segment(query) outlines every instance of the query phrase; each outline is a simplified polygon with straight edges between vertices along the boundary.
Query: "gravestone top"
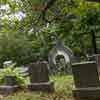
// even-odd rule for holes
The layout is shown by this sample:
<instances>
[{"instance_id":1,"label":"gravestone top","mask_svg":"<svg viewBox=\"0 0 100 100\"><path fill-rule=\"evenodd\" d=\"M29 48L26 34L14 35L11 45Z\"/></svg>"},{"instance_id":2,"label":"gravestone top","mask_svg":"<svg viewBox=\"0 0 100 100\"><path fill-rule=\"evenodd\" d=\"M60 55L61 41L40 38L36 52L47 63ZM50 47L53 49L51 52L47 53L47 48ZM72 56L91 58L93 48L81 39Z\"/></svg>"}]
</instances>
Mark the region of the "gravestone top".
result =
<instances>
[{"instance_id":1,"label":"gravestone top","mask_svg":"<svg viewBox=\"0 0 100 100\"><path fill-rule=\"evenodd\" d=\"M97 66L96 62L92 61L90 62L83 62L75 64L72 65L72 70L74 78L76 88L85 88L92 87L96 87L100 86L99 77Z\"/></svg>"},{"instance_id":2,"label":"gravestone top","mask_svg":"<svg viewBox=\"0 0 100 100\"><path fill-rule=\"evenodd\" d=\"M96 61L86 61L82 62L78 62L71 65L77 67L77 65L89 64L96 63Z\"/></svg>"}]
</instances>

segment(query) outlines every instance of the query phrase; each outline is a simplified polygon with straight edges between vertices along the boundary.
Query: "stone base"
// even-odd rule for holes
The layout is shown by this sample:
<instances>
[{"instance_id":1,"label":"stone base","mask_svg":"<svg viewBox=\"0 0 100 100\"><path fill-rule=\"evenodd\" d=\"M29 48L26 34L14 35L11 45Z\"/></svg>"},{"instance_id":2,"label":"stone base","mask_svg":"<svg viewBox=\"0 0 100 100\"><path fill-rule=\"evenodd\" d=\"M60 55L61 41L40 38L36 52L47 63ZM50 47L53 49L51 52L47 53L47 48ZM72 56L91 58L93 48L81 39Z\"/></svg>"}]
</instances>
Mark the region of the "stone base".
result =
<instances>
[{"instance_id":1,"label":"stone base","mask_svg":"<svg viewBox=\"0 0 100 100\"><path fill-rule=\"evenodd\" d=\"M40 91L53 92L54 90L54 82L52 81L50 81L48 82L35 83L32 83L28 85L28 89L31 91Z\"/></svg>"},{"instance_id":2,"label":"stone base","mask_svg":"<svg viewBox=\"0 0 100 100\"><path fill-rule=\"evenodd\" d=\"M72 93L73 91L73 95L75 99L76 100L100 100L100 87L95 87L97 88L94 87L92 88L77 88L73 89Z\"/></svg>"},{"instance_id":3,"label":"stone base","mask_svg":"<svg viewBox=\"0 0 100 100\"><path fill-rule=\"evenodd\" d=\"M0 86L0 94L4 95L8 95L13 93L17 91L18 90L18 86Z\"/></svg>"}]
</instances>

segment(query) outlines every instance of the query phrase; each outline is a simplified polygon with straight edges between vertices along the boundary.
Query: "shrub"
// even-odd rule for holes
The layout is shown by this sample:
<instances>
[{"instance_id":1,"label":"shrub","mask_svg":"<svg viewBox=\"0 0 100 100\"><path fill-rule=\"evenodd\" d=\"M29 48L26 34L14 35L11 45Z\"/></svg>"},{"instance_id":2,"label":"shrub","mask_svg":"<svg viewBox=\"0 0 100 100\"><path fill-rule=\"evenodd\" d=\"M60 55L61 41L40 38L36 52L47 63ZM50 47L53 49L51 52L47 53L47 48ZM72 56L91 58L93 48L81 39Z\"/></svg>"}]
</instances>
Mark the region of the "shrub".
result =
<instances>
[{"instance_id":1,"label":"shrub","mask_svg":"<svg viewBox=\"0 0 100 100\"><path fill-rule=\"evenodd\" d=\"M13 31L9 32L9 31L6 33L0 33L0 61L1 65L4 61L12 60L12 61L17 63L18 65L27 64L30 62L35 60L37 56L33 54L36 54L34 53L36 49L35 45L36 47L37 45L36 46L34 42L29 41L27 37L22 33L18 33L16 32L10 33Z\"/></svg>"},{"instance_id":2,"label":"shrub","mask_svg":"<svg viewBox=\"0 0 100 100\"><path fill-rule=\"evenodd\" d=\"M3 69L0 69L0 83L1 85L5 83L4 82L5 77L9 76L7 77L12 76L13 76L17 79L15 79L17 83L18 86L22 87L26 85L26 82L24 77L16 70L15 65L17 64L14 63L8 66Z\"/></svg>"}]
</instances>

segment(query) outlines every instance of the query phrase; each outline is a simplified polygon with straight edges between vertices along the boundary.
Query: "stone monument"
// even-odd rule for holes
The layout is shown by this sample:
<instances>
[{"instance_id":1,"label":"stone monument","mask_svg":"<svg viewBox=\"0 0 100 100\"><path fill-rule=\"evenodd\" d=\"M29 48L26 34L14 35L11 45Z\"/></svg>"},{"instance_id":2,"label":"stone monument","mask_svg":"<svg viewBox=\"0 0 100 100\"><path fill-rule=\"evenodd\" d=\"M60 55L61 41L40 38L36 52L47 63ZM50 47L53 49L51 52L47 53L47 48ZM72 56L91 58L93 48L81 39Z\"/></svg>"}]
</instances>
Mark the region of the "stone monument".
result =
<instances>
[{"instance_id":1,"label":"stone monument","mask_svg":"<svg viewBox=\"0 0 100 100\"><path fill-rule=\"evenodd\" d=\"M31 63L29 66L30 81L31 82L28 86L29 90L34 91L46 91L50 92L54 91L54 82L53 81L49 81L48 64L47 62L39 62L35 63Z\"/></svg>"},{"instance_id":2,"label":"stone monument","mask_svg":"<svg viewBox=\"0 0 100 100\"><path fill-rule=\"evenodd\" d=\"M88 61L90 62L85 62L73 64L72 67L73 77L74 75L75 88L74 86L72 93L73 91L73 95L75 99L76 100L99 100L100 98L100 84L98 70L97 65L95 61Z\"/></svg>"},{"instance_id":3,"label":"stone monument","mask_svg":"<svg viewBox=\"0 0 100 100\"><path fill-rule=\"evenodd\" d=\"M4 79L4 84L2 85L0 85L0 94L4 95L8 95L13 93L17 91L19 88L19 86L17 84L16 77L14 76L6 76Z\"/></svg>"},{"instance_id":4,"label":"stone monument","mask_svg":"<svg viewBox=\"0 0 100 100\"><path fill-rule=\"evenodd\" d=\"M57 41L56 45L52 48L48 56L49 65L51 70L54 69L56 68L54 68L56 64L57 64L56 59L59 55L59 58L61 56L62 57L63 56L65 60L65 64L66 66L64 67L67 67L67 72L70 73L71 73L71 64L74 60L74 55L70 48L66 47L66 48L62 45L60 41Z\"/></svg>"}]
</instances>

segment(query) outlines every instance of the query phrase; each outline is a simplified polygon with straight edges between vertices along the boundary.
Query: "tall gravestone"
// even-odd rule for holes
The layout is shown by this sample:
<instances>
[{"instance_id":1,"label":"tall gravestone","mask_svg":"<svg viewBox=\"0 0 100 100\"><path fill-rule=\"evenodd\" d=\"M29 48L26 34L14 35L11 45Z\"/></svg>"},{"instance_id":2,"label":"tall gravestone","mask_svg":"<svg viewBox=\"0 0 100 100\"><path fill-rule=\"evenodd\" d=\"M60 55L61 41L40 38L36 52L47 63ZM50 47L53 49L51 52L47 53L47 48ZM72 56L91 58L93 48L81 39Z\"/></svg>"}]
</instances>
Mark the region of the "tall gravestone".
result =
<instances>
[{"instance_id":1,"label":"tall gravestone","mask_svg":"<svg viewBox=\"0 0 100 100\"><path fill-rule=\"evenodd\" d=\"M54 82L49 80L48 69L48 63L46 62L39 62L35 63L31 63L29 66L30 81L31 82L28 86L29 90L36 91L34 90L43 91L48 91L49 92L54 91Z\"/></svg>"},{"instance_id":2,"label":"tall gravestone","mask_svg":"<svg viewBox=\"0 0 100 100\"><path fill-rule=\"evenodd\" d=\"M96 62L90 61L92 62L85 62L79 63L72 65L72 70L74 78L75 86L73 89L73 95L75 99L76 100L100 100L100 84L98 70Z\"/></svg>"}]
</instances>

